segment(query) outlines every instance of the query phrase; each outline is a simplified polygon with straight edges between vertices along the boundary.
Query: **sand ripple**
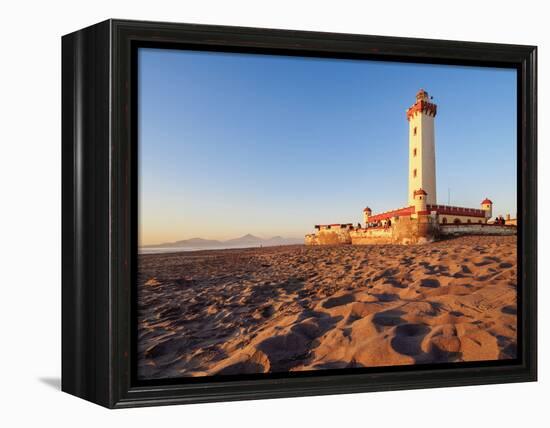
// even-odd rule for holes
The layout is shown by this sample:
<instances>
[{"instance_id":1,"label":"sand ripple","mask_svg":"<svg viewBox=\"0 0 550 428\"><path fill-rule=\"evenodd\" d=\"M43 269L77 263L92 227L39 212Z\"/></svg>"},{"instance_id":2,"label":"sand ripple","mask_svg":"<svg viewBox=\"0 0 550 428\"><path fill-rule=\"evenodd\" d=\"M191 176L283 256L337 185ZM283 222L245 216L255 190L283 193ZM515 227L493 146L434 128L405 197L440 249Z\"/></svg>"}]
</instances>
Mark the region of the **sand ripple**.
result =
<instances>
[{"instance_id":1,"label":"sand ripple","mask_svg":"<svg viewBox=\"0 0 550 428\"><path fill-rule=\"evenodd\" d=\"M515 237L463 237L421 246L354 246L316 247L294 246L140 256L139 294L138 303L139 375L148 378L254 373L504 359L516 358L516 302L517 270Z\"/></svg>"}]
</instances>

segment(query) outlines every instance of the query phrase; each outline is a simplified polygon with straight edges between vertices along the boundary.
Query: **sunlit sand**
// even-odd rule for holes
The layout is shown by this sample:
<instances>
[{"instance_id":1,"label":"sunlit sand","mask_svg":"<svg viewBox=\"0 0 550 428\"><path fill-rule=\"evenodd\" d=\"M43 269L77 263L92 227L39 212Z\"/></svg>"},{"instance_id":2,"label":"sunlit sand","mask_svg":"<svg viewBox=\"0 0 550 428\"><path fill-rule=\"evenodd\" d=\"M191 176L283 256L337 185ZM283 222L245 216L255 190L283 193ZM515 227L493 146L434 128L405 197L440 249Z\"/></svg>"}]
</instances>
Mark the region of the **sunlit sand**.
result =
<instances>
[{"instance_id":1,"label":"sunlit sand","mask_svg":"<svg viewBox=\"0 0 550 428\"><path fill-rule=\"evenodd\" d=\"M257 373L507 359L516 357L516 297L517 291L516 236L469 236L424 245L336 246L307 247L302 245L266 248L201 251L185 253L140 255L138 294L138 376L151 379L170 377Z\"/></svg>"}]
</instances>

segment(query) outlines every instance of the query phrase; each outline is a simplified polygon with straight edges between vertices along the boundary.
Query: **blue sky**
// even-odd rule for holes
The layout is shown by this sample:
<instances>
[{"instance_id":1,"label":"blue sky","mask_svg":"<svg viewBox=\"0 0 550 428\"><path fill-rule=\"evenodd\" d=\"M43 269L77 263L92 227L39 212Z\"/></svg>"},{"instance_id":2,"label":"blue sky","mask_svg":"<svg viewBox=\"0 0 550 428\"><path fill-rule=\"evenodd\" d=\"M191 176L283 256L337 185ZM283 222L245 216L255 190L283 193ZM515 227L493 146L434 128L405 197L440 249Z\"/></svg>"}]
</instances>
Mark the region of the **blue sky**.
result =
<instances>
[{"instance_id":1,"label":"blue sky","mask_svg":"<svg viewBox=\"0 0 550 428\"><path fill-rule=\"evenodd\" d=\"M426 88L438 106L436 121L436 171L438 202L447 204L449 187L452 205L475 207L487 196L494 201L494 214L516 214L516 71L508 69L398 63L152 49L139 49L139 200L140 244L149 244L196 237L226 239L249 233L261 236L299 237L311 231L315 223L362 222L362 210L367 204L376 212L404 206L407 200L408 149L408 125L404 111L414 103L417 89Z\"/></svg>"}]
</instances>

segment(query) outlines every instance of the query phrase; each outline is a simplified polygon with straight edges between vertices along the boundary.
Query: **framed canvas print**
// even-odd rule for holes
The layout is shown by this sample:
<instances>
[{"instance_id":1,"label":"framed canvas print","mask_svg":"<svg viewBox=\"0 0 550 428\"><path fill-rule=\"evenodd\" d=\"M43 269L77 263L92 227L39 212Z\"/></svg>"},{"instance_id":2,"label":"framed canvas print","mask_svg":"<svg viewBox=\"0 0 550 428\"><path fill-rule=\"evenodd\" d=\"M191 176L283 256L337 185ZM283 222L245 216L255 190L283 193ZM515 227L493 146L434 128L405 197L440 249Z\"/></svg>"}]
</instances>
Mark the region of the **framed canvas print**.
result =
<instances>
[{"instance_id":1,"label":"framed canvas print","mask_svg":"<svg viewBox=\"0 0 550 428\"><path fill-rule=\"evenodd\" d=\"M109 408L529 381L536 381L536 47L526 46L197 25L109 20L62 37L63 160L63 308L62 390Z\"/></svg>"}]
</instances>

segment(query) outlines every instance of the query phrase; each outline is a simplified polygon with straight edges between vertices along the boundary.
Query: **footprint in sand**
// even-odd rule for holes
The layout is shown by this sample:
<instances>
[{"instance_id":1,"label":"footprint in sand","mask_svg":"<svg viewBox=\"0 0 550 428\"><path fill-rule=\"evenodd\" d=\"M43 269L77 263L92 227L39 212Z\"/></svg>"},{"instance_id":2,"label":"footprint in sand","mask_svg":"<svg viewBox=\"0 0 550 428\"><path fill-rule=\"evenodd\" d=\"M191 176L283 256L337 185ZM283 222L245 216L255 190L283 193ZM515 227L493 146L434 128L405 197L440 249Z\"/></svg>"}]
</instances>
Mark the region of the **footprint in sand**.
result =
<instances>
[{"instance_id":1,"label":"footprint in sand","mask_svg":"<svg viewBox=\"0 0 550 428\"><path fill-rule=\"evenodd\" d=\"M378 327L390 327L398 325L406 322L402 317L405 313L404 311L397 309L388 310L376 313L371 321Z\"/></svg>"},{"instance_id":2,"label":"footprint in sand","mask_svg":"<svg viewBox=\"0 0 550 428\"><path fill-rule=\"evenodd\" d=\"M396 327L395 331L395 335L391 342L391 345L395 351L408 356L417 356L422 353L421 344L424 338L431 330L431 328L422 324L403 324Z\"/></svg>"},{"instance_id":3,"label":"footprint in sand","mask_svg":"<svg viewBox=\"0 0 550 428\"><path fill-rule=\"evenodd\" d=\"M428 288L438 288L440 287L440 283L437 279L429 278L425 278L420 280L420 286Z\"/></svg>"},{"instance_id":4,"label":"footprint in sand","mask_svg":"<svg viewBox=\"0 0 550 428\"><path fill-rule=\"evenodd\" d=\"M390 277L385 280L384 284L388 284L394 287L404 289L402 288L407 288L407 285L402 283L402 282L397 279L393 277Z\"/></svg>"},{"instance_id":5,"label":"footprint in sand","mask_svg":"<svg viewBox=\"0 0 550 428\"><path fill-rule=\"evenodd\" d=\"M378 275L376 275L373 279L374 282L384 278L393 277L398 273L399 273L399 269L397 268L390 268L383 271L383 272Z\"/></svg>"},{"instance_id":6,"label":"footprint in sand","mask_svg":"<svg viewBox=\"0 0 550 428\"><path fill-rule=\"evenodd\" d=\"M328 309L338 306L344 305L355 301L355 297L351 294L347 294L342 296L330 298L321 304L323 308Z\"/></svg>"},{"instance_id":7,"label":"footprint in sand","mask_svg":"<svg viewBox=\"0 0 550 428\"><path fill-rule=\"evenodd\" d=\"M485 265L491 264L495 262L494 258L486 257L482 257L484 258L476 258L472 260L474 265L478 267L487 266Z\"/></svg>"},{"instance_id":8,"label":"footprint in sand","mask_svg":"<svg viewBox=\"0 0 550 428\"><path fill-rule=\"evenodd\" d=\"M390 302L395 301L399 299L399 295L398 294L390 293L373 293L372 296L374 296L378 301L383 302Z\"/></svg>"},{"instance_id":9,"label":"footprint in sand","mask_svg":"<svg viewBox=\"0 0 550 428\"><path fill-rule=\"evenodd\" d=\"M261 311L261 316L265 318L271 317L275 312L273 305L268 305L270 306L264 307Z\"/></svg>"},{"instance_id":10,"label":"footprint in sand","mask_svg":"<svg viewBox=\"0 0 550 428\"><path fill-rule=\"evenodd\" d=\"M245 374L249 374L264 373L269 371L269 364L262 364L258 362L248 361L242 361L229 365L214 373L217 375L226 375Z\"/></svg>"},{"instance_id":11,"label":"footprint in sand","mask_svg":"<svg viewBox=\"0 0 550 428\"><path fill-rule=\"evenodd\" d=\"M506 314L512 315L516 315L517 313L517 309L516 305L510 305L502 308L501 311L502 312Z\"/></svg>"}]
</instances>

